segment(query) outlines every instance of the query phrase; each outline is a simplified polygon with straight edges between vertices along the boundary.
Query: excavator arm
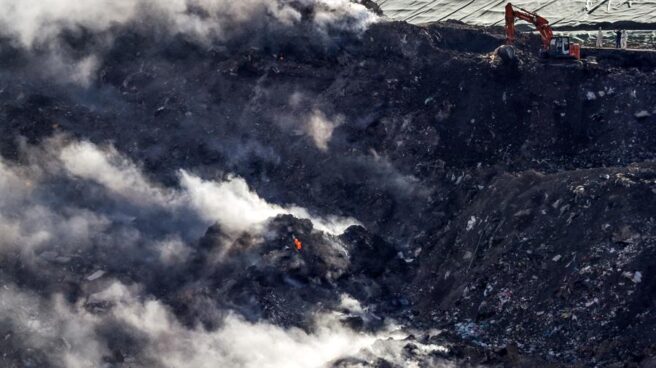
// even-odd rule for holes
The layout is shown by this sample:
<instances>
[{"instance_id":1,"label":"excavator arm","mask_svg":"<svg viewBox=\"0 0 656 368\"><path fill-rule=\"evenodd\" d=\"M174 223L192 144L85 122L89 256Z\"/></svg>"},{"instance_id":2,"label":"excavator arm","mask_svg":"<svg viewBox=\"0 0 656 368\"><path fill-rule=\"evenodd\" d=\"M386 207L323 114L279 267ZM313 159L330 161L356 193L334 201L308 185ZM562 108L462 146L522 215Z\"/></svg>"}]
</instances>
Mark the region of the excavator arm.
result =
<instances>
[{"instance_id":1,"label":"excavator arm","mask_svg":"<svg viewBox=\"0 0 656 368\"><path fill-rule=\"evenodd\" d=\"M542 38L544 50L549 50L551 40L553 37L553 32L548 20L532 12L519 8L519 10L514 9L511 3L507 3L505 10L506 26L507 43L512 44L515 39L515 20L520 19L525 21L534 25Z\"/></svg>"},{"instance_id":2,"label":"excavator arm","mask_svg":"<svg viewBox=\"0 0 656 368\"><path fill-rule=\"evenodd\" d=\"M541 55L550 58L573 58L579 60L581 56L581 51L580 44L570 42L570 38L566 36L554 36L553 31L547 19L544 18L535 13L520 8L514 9L511 3L508 3L505 8L507 44L512 45L515 39L515 22L518 18L534 25L541 36L543 44Z\"/></svg>"}]
</instances>

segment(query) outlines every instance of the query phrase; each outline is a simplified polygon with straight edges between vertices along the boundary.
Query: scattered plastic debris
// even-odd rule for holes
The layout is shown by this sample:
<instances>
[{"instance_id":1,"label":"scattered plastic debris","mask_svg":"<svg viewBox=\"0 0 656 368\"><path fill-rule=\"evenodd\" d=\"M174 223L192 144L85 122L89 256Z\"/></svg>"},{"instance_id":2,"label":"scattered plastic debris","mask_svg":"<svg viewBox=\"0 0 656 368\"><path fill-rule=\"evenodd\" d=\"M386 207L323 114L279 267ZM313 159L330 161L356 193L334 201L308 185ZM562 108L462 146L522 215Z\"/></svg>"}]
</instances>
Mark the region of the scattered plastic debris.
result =
<instances>
[{"instance_id":1,"label":"scattered plastic debris","mask_svg":"<svg viewBox=\"0 0 656 368\"><path fill-rule=\"evenodd\" d=\"M647 118L651 116L651 113L646 110L642 110L637 112L633 115L638 119L643 119Z\"/></svg>"},{"instance_id":2,"label":"scattered plastic debris","mask_svg":"<svg viewBox=\"0 0 656 368\"><path fill-rule=\"evenodd\" d=\"M98 270L86 277L87 280L89 281L93 281L98 279L104 276L105 275L105 271L101 270Z\"/></svg>"},{"instance_id":3,"label":"scattered plastic debris","mask_svg":"<svg viewBox=\"0 0 656 368\"><path fill-rule=\"evenodd\" d=\"M466 227L466 231L468 231L472 230L474 226L475 226L477 222L477 218L475 216L471 216L468 221Z\"/></svg>"}]
</instances>

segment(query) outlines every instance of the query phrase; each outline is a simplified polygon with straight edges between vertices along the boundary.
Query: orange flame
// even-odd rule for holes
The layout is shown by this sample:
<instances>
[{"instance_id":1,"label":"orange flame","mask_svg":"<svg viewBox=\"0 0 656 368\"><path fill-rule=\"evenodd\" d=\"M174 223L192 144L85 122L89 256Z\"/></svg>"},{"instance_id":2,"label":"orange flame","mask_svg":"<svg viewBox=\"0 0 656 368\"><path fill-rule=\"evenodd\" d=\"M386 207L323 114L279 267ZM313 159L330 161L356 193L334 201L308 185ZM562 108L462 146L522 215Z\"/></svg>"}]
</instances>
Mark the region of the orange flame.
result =
<instances>
[{"instance_id":1,"label":"orange flame","mask_svg":"<svg viewBox=\"0 0 656 368\"><path fill-rule=\"evenodd\" d=\"M300 251L302 248L302 242L295 237L292 239L294 240L294 244L295 246L297 251Z\"/></svg>"}]
</instances>

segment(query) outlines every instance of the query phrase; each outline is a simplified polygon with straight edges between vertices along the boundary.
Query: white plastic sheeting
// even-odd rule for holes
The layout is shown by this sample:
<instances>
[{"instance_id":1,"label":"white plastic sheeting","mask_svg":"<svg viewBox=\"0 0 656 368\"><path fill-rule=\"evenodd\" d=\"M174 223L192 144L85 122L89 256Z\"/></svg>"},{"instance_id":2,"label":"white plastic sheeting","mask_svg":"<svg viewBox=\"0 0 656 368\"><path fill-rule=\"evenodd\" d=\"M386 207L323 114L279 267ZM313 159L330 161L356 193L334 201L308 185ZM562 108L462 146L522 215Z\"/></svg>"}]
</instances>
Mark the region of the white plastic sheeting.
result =
<instances>
[{"instance_id":1,"label":"white plastic sheeting","mask_svg":"<svg viewBox=\"0 0 656 368\"><path fill-rule=\"evenodd\" d=\"M544 1L528 0L513 0L513 5L537 12L555 26L573 26L606 22L629 21L648 23L656 22L656 0L548 0ZM471 24L488 25L502 25L504 17L504 6L509 0L375 0L381 7L387 17L396 20L403 20L412 23L423 23L442 20L453 19L460 20Z\"/></svg>"}]
</instances>

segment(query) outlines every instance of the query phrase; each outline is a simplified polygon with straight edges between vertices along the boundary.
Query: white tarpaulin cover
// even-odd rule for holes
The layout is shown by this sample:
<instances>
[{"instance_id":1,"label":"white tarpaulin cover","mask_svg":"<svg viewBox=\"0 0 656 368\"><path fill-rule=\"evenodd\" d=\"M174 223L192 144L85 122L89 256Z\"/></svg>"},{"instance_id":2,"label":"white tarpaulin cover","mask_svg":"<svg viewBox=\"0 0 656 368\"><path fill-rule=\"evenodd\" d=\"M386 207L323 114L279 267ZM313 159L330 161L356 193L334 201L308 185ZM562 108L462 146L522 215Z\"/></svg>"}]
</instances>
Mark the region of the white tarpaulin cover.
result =
<instances>
[{"instance_id":1,"label":"white tarpaulin cover","mask_svg":"<svg viewBox=\"0 0 656 368\"><path fill-rule=\"evenodd\" d=\"M549 0L545 1L525 0L514 0L513 5L537 12L555 26L573 26L606 22L629 21L648 23L656 22L656 0L638 0L634 1L620 0ZM504 5L509 1L487 0L374 0L380 5L386 16L395 20L403 20L412 23L423 23L441 20L454 19L473 24L488 25L503 25Z\"/></svg>"}]
</instances>

